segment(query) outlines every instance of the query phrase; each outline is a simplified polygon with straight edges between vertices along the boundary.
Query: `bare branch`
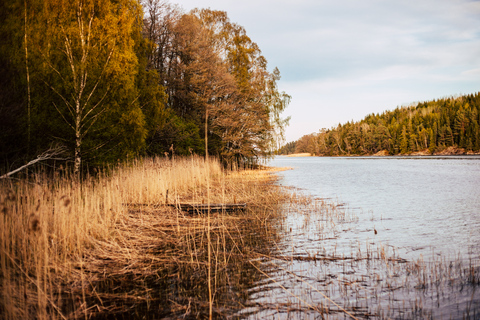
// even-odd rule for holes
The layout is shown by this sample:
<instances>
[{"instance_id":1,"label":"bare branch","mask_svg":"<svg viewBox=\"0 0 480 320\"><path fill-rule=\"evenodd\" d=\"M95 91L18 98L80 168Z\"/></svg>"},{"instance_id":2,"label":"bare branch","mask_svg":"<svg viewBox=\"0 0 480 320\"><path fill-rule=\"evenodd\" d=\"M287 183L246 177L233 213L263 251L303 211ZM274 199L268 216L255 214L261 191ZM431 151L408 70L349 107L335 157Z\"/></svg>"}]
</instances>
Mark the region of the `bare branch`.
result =
<instances>
[{"instance_id":1,"label":"bare branch","mask_svg":"<svg viewBox=\"0 0 480 320\"><path fill-rule=\"evenodd\" d=\"M56 109L63 119L68 126L73 129L74 132L75 130L75 129L69 122L65 117L63 113L59 110L55 103L53 101L53 104Z\"/></svg>"},{"instance_id":2,"label":"bare branch","mask_svg":"<svg viewBox=\"0 0 480 320\"><path fill-rule=\"evenodd\" d=\"M87 105L93 94L95 92L98 85L103 76L111 58L113 54L114 50L116 46L116 42L115 40L112 48L110 51L104 66L103 67L102 71L98 78L87 99L85 103L85 105Z\"/></svg>"},{"instance_id":3,"label":"bare branch","mask_svg":"<svg viewBox=\"0 0 480 320\"><path fill-rule=\"evenodd\" d=\"M5 179L11 176L16 173L21 171L39 162L47 160L65 160L69 158L64 156L63 156L66 152L67 151L65 147L59 145L55 145L44 152L42 154L38 155L36 159L32 160L25 165L18 168L1 176L0 175L0 179Z\"/></svg>"},{"instance_id":4,"label":"bare branch","mask_svg":"<svg viewBox=\"0 0 480 320\"><path fill-rule=\"evenodd\" d=\"M77 80L77 75L75 69L74 59L71 44L71 42L63 26L61 26L61 28L65 36L65 46L66 52L65 52L70 65L70 67L72 71L73 80L75 89L76 91L77 84L78 78Z\"/></svg>"},{"instance_id":5,"label":"bare branch","mask_svg":"<svg viewBox=\"0 0 480 320\"><path fill-rule=\"evenodd\" d=\"M40 51L41 56L42 55L44 63L45 61L49 67L59 76L63 83L66 83L66 81L64 77L62 75L58 70L58 69L54 67L47 57L43 51ZM63 50L62 51L63 53Z\"/></svg>"},{"instance_id":6,"label":"bare branch","mask_svg":"<svg viewBox=\"0 0 480 320\"><path fill-rule=\"evenodd\" d=\"M62 99L69 110L72 116L73 116L74 109L73 107L63 95L57 91L54 87L44 80L42 81L49 87Z\"/></svg>"},{"instance_id":7,"label":"bare branch","mask_svg":"<svg viewBox=\"0 0 480 320\"><path fill-rule=\"evenodd\" d=\"M73 105L67 100L67 98L58 91L54 87L44 80L41 80L49 87L63 100L69 111L72 116L73 116L72 112L74 111Z\"/></svg>"},{"instance_id":8,"label":"bare branch","mask_svg":"<svg viewBox=\"0 0 480 320\"><path fill-rule=\"evenodd\" d=\"M101 111L91 118L91 122L89 126L85 129L81 135L82 140L89 131L93 124L97 121L98 117L106 111L106 109L101 110ZM85 126L86 122L82 124L81 128L83 128Z\"/></svg>"},{"instance_id":9,"label":"bare branch","mask_svg":"<svg viewBox=\"0 0 480 320\"><path fill-rule=\"evenodd\" d=\"M82 122L87 120L87 118L91 112L93 112L97 107L101 105L104 99L107 95L109 92L110 87L108 87L101 99L83 116L81 120ZM84 103L86 104L85 105L89 102L88 101ZM83 125L79 128L82 129Z\"/></svg>"}]
</instances>

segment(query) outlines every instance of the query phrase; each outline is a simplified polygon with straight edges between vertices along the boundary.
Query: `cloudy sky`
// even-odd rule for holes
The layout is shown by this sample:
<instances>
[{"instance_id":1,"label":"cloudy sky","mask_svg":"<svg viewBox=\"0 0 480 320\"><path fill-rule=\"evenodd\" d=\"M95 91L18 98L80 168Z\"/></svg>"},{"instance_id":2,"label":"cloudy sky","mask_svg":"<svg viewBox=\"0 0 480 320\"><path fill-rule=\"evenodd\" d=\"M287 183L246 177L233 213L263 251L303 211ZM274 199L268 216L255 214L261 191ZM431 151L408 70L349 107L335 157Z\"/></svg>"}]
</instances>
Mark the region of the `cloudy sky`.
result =
<instances>
[{"instance_id":1,"label":"cloudy sky","mask_svg":"<svg viewBox=\"0 0 480 320\"><path fill-rule=\"evenodd\" d=\"M292 96L292 102L284 114L292 118L286 132L287 141L293 141L304 135L352 120L357 121L362 119L368 114L381 112L417 102L454 95L480 92L480 1L454 0L248 0L171 0L171 3L177 3L187 11L195 7L226 11L231 21L243 26L252 40L258 44L269 63L270 70L277 66L283 75L278 87Z\"/></svg>"}]
</instances>

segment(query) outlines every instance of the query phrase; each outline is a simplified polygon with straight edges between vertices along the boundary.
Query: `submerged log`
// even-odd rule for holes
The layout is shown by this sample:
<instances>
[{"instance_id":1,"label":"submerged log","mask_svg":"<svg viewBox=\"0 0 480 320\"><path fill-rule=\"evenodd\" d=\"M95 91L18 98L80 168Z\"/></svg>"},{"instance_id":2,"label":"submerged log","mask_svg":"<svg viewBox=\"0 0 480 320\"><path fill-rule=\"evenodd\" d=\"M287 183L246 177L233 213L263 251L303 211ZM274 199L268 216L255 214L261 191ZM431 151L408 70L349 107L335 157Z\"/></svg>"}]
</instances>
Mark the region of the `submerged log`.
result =
<instances>
[{"instance_id":1,"label":"submerged log","mask_svg":"<svg viewBox=\"0 0 480 320\"><path fill-rule=\"evenodd\" d=\"M195 204L179 203L174 204L167 204L180 210L191 214L198 213L207 213L209 209L211 213L220 212L227 212L244 211L246 207L246 203L236 204Z\"/></svg>"}]
</instances>

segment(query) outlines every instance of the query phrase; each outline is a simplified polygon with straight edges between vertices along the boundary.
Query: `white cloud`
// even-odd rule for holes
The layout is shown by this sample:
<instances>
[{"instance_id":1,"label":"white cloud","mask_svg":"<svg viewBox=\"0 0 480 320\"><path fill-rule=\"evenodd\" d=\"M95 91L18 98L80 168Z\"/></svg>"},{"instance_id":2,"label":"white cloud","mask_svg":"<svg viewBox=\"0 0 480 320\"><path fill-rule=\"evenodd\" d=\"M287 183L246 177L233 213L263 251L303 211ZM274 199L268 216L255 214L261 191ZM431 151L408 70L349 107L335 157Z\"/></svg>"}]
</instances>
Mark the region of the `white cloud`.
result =
<instances>
[{"instance_id":1,"label":"white cloud","mask_svg":"<svg viewBox=\"0 0 480 320\"><path fill-rule=\"evenodd\" d=\"M462 72L462 75L471 76L479 76L480 78L480 68L475 68L477 69L473 69L467 70Z\"/></svg>"},{"instance_id":2,"label":"white cloud","mask_svg":"<svg viewBox=\"0 0 480 320\"><path fill-rule=\"evenodd\" d=\"M271 67L278 66L282 74L280 88L293 96L292 102L286 113L292 116L291 125L287 130L287 140L293 140L324 127L329 127L352 119L359 120L367 114L393 108L409 102L427 100L460 93L480 92L480 1L460 0L409 0L395 1L373 0L340 0L336 1L318 0L184 0L179 3L188 10L196 6L227 11L231 20L245 27L249 36L258 43Z\"/></svg>"}]
</instances>

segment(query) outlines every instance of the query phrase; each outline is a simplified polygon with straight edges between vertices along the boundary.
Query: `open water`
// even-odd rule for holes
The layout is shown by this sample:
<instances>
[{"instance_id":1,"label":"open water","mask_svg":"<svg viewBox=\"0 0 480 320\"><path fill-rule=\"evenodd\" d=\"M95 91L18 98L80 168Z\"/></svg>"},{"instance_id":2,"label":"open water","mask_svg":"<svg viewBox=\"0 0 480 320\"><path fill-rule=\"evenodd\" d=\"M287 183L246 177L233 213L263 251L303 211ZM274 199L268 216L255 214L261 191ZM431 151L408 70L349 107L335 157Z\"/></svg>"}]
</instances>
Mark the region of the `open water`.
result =
<instances>
[{"instance_id":1,"label":"open water","mask_svg":"<svg viewBox=\"0 0 480 320\"><path fill-rule=\"evenodd\" d=\"M294 186L316 197L328 198L343 204L358 214L359 219L355 229L344 237L361 238L362 231L377 229L376 239L404 250L407 253L413 252L427 256L434 252L446 255L458 255L467 256L478 253L480 246L480 156L448 157L306 157L302 158L278 157L270 164L274 166L294 168L280 173L282 185Z\"/></svg>"},{"instance_id":2,"label":"open water","mask_svg":"<svg viewBox=\"0 0 480 320\"><path fill-rule=\"evenodd\" d=\"M270 270L268 278L253 287L250 293L251 305L262 305L263 309L247 308L242 314L251 314L251 318L374 319L480 319L480 156L448 157L310 157L301 158L277 157L268 165L293 168L279 173L279 184L290 187L296 192L312 196L320 206L301 211L294 206L287 208L283 240L278 245L281 257L264 261L264 267Z\"/></svg>"}]
</instances>

